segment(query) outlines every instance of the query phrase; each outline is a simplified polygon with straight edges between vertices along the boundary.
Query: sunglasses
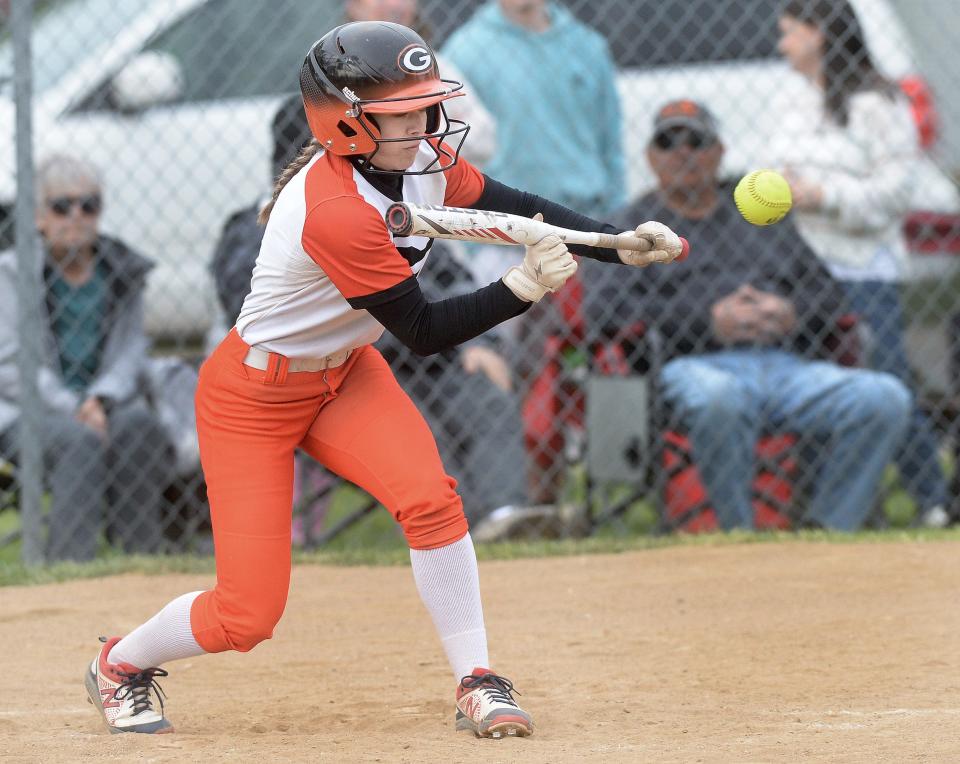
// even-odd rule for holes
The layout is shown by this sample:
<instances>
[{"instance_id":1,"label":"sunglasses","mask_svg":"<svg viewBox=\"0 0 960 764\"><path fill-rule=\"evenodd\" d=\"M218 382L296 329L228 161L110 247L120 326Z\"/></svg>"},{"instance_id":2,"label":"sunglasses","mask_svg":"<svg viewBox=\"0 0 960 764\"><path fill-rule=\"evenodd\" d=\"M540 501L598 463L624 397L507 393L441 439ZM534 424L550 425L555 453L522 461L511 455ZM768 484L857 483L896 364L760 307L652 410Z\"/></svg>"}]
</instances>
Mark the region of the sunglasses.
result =
<instances>
[{"instance_id":1,"label":"sunglasses","mask_svg":"<svg viewBox=\"0 0 960 764\"><path fill-rule=\"evenodd\" d=\"M682 146L686 146L695 151L703 150L715 144L715 138L703 134L686 128L675 128L660 132L654 135L652 142L658 149L666 151L677 149Z\"/></svg>"},{"instance_id":2,"label":"sunglasses","mask_svg":"<svg viewBox=\"0 0 960 764\"><path fill-rule=\"evenodd\" d=\"M102 209L102 200L99 194L93 194L88 196L76 197L72 197L66 196L53 198L47 201L47 205L52 212L59 216L64 217L68 216L74 206L78 206L83 214L89 216L99 214Z\"/></svg>"}]
</instances>

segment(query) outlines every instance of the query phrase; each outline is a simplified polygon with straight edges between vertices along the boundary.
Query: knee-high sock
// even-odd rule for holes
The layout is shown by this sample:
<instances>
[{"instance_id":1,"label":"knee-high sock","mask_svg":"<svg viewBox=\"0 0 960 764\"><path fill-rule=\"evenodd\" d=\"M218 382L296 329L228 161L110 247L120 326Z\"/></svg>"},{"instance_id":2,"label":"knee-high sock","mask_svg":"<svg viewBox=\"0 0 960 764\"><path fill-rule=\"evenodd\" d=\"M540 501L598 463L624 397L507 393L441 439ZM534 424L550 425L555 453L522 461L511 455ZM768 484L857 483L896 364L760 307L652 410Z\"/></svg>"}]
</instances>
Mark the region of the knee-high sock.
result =
<instances>
[{"instance_id":1,"label":"knee-high sock","mask_svg":"<svg viewBox=\"0 0 960 764\"><path fill-rule=\"evenodd\" d=\"M435 625L457 682L463 677L471 674L475 667L489 667L487 644L479 586L478 568L472 540L469 533L458 541L443 547L427 550L410 550L414 578L421 598Z\"/></svg>"},{"instance_id":2,"label":"knee-high sock","mask_svg":"<svg viewBox=\"0 0 960 764\"><path fill-rule=\"evenodd\" d=\"M193 601L202 593L198 591L180 596L169 603L153 617L120 640L112 649L107 659L111 663L125 662L141 669L160 666L168 661L206 654L195 640L191 627L190 614Z\"/></svg>"}]
</instances>

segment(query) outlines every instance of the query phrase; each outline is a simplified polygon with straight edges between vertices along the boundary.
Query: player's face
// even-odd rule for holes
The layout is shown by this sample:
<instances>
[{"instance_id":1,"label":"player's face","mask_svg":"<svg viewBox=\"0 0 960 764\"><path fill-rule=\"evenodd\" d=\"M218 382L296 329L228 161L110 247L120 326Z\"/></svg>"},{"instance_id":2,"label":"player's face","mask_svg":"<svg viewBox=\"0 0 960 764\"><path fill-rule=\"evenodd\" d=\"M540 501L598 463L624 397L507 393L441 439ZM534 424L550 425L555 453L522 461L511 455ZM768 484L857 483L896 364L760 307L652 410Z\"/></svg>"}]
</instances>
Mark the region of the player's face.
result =
<instances>
[{"instance_id":1,"label":"player's face","mask_svg":"<svg viewBox=\"0 0 960 764\"><path fill-rule=\"evenodd\" d=\"M382 143L371 161L378 169L400 171L407 170L413 163L419 148L421 138L426 133L427 117L427 109L397 114L376 114L376 120L380 129L381 137L385 139L408 139L395 142Z\"/></svg>"},{"instance_id":2,"label":"player's face","mask_svg":"<svg viewBox=\"0 0 960 764\"><path fill-rule=\"evenodd\" d=\"M793 69L807 77L816 78L819 74L822 61L823 35L817 26L806 23L790 16L784 14L778 21L780 36L778 43L778 49Z\"/></svg>"},{"instance_id":3,"label":"player's face","mask_svg":"<svg viewBox=\"0 0 960 764\"><path fill-rule=\"evenodd\" d=\"M75 251L90 246L96 240L100 218L101 200L100 189L93 183L79 181L59 184L54 188L47 189L42 203L37 210L37 226L52 251L57 252Z\"/></svg>"}]
</instances>

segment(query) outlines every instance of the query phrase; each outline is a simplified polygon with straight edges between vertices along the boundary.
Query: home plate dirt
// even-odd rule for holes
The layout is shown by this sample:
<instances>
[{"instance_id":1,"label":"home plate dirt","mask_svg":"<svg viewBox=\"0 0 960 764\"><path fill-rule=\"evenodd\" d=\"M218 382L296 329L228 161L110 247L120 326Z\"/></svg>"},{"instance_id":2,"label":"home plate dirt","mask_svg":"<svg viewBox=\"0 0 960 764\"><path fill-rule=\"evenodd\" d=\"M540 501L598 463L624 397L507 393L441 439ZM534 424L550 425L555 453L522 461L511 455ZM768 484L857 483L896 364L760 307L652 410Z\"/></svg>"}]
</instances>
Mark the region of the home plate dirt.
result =
<instances>
[{"instance_id":1,"label":"home plate dirt","mask_svg":"<svg viewBox=\"0 0 960 764\"><path fill-rule=\"evenodd\" d=\"M678 761L949 761L960 756L960 540L847 544L802 542L671 548L614 555L484 562L481 571L493 665L523 693L517 700L535 716L535 734L527 739L479 740L454 730L453 681L407 568L295 567L287 611L273 638L250 653L207 656L167 665L171 675L162 682L175 735L110 735L85 697L81 675L98 648L97 635L124 634L176 595L208 586L213 578L204 575L128 576L0 590L0 759L7 761L233 761L456 762L481 754L484 762Z\"/></svg>"}]
</instances>

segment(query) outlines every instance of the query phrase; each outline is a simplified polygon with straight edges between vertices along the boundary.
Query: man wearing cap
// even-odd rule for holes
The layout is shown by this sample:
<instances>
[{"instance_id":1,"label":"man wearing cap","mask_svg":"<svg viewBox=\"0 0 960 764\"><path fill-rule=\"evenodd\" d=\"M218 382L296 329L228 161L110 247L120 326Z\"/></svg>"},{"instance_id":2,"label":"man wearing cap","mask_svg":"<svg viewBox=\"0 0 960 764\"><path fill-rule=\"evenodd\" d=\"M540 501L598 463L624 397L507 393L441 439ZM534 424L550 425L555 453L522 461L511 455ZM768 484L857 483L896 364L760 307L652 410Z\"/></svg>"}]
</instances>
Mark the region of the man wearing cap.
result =
<instances>
[{"instance_id":1,"label":"man wearing cap","mask_svg":"<svg viewBox=\"0 0 960 764\"><path fill-rule=\"evenodd\" d=\"M658 384L673 418L689 435L696 464L721 528L754 527L754 513L750 499L755 442L762 433L791 432L818 458L805 518L808 524L849 531L860 527L872 507L880 477L904 432L909 404L909 391L892 375L841 366L829 360L825 342L846 308L841 290L789 221L770 227L755 227L741 218L732 200L732 185L719 181L718 171L724 151L715 119L701 104L685 100L668 103L656 115L646 154L659 186L616 215L613 222L655 218L692 241L695 255L668 270L648 269L629 274L608 274L584 262L585 313L594 335L610 337L621 327L639 321L663 340L664 364Z\"/></svg>"}]
</instances>

